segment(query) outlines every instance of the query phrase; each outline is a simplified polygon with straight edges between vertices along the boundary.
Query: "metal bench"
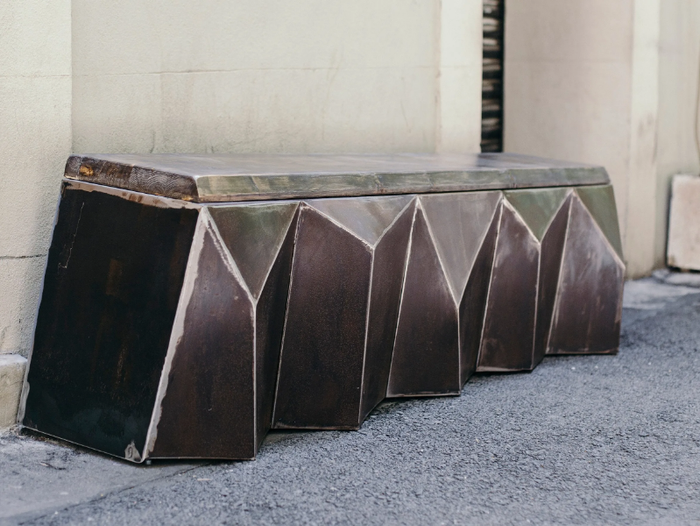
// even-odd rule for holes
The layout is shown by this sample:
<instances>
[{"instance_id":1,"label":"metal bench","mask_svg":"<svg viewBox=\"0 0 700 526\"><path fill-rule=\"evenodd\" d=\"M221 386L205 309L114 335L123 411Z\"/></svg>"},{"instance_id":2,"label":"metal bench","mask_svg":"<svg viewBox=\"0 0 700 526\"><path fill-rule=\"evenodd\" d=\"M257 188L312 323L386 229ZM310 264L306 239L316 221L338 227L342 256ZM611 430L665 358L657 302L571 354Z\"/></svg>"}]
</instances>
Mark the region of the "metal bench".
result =
<instances>
[{"instance_id":1,"label":"metal bench","mask_svg":"<svg viewBox=\"0 0 700 526\"><path fill-rule=\"evenodd\" d=\"M75 155L68 160L46 273L24 398L24 427L136 462L151 458L254 458L268 429L357 429L375 406L387 397L458 395L474 371L531 371L549 353L616 353L619 343L624 267L612 188L604 168L505 154L459 155L398 154L392 155Z\"/></svg>"}]
</instances>

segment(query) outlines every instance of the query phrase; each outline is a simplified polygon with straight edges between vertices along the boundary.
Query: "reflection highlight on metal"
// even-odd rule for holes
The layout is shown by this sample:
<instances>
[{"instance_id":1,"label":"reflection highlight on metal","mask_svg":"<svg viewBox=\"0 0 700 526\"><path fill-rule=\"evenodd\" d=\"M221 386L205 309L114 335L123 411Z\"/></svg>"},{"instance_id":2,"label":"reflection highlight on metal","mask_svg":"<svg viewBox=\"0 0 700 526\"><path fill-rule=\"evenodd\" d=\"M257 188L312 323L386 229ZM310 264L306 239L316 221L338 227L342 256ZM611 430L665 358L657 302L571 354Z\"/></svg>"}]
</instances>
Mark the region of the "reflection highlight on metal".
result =
<instances>
[{"instance_id":1,"label":"reflection highlight on metal","mask_svg":"<svg viewBox=\"0 0 700 526\"><path fill-rule=\"evenodd\" d=\"M531 371L547 354L614 353L618 350L624 273L616 212L611 185L269 201L220 204L200 204L155 197L83 182L65 181L49 258L26 390L25 427L135 462L153 458L254 458L269 429L358 429L371 411L386 397L458 395L474 372Z\"/></svg>"}]
</instances>

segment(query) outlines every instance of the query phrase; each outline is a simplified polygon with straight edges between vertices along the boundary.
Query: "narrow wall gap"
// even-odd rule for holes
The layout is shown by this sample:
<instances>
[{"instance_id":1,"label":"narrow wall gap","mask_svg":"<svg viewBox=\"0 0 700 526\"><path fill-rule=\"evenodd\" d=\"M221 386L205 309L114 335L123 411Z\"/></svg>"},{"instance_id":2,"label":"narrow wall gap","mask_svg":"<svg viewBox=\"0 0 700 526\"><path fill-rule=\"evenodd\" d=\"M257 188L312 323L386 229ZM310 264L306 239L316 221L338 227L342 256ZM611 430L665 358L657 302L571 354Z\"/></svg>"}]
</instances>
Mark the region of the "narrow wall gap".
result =
<instances>
[{"instance_id":1,"label":"narrow wall gap","mask_svg":"<svg viewBox=\"0 0 700 526\"><path fill-rule=\"evenodd\" d=\"M501 152L503 148L503 74L504 40L504 18L505 0L483 0L483 58L482 91L481 152Z\"/></svg>"}]
</instances>

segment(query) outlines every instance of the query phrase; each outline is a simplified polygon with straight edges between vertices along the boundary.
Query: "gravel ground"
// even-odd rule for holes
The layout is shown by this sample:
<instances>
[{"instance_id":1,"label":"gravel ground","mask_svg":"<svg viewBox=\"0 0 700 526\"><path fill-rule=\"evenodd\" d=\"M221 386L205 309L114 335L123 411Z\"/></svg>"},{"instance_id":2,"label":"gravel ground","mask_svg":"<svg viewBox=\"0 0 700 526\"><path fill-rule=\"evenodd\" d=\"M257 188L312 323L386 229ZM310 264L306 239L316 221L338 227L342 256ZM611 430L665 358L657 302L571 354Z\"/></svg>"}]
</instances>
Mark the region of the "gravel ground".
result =
<instances>
[{"instance_id":1,"label":"gravel ground","mask_svg":"<svg viewBox=\"0 0 700 526\"><path fill-rule=\"evenodd\" d=\"M480 375L469 381L460 397L387 402L374 412L359 432L271 433L256 462L204 464L158 463L143 468L34 437L11 435L0 437L0 524L457 524L700 524L700 288L672 285L658 277L627 283L621 352L616 356L550 357L530 374Z\"/></svg>"}]
</instances>

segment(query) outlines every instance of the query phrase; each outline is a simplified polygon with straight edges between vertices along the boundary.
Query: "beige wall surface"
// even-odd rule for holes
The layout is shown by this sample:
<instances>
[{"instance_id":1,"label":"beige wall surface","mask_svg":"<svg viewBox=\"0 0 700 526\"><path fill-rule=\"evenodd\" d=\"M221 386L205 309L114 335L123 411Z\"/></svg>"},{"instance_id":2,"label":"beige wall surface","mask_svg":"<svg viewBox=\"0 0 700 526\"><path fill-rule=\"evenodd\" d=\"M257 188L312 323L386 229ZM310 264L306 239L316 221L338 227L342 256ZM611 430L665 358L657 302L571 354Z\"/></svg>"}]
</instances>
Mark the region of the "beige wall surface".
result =
<instances>
[{"instance_id":1,"label":"beige wall surface","mask_svg":"<svg viewBox=\"0 0 700 526\"><path fill-rule=\"evenodd\" d=\"M0 353L20 353L26 355L31 344L34 319L64 161L71 148L71 0L3 0L0 6L0 182Z\"/></svg>"},{"instance_id":2,"label":"beige wall surface","mask_svg":"<svg viewBox=\"0 0 700 526\"><path fill-rule=\"evenodd\" d=\"M700 174L700 162L695 127L698 116L698 99L700 87L700 0L662 0L660 22L659 95L657 163L658 173L656 192L655 266L665 265L665 254L669 196L671 177L677 173Z\"/></svg>"},{"instance_id":3,"label":"beige wall surface","mask_svg":"<svg viewBox=\"0 0 700 526\"><path fill-rule=\"evenodd\" d=\"M630 143L625 205L620 211L621 221L624 225L624 241L626 253L627 273L628 277L639 277L649 274L654 267L655 223L658 212L655 198L657 167L657 153L656 149L659 101L658 79L659 69L659 21L661 0L635 0L633 13L632 66L632 76L629 91L630 118L628 134Z\"/></svg>"},{"instance_id":4,"label":"beige wall surface","mask_svg":"<svg viewBox=\"0 0 700 526\"><path fill-rule=\"evenodd\" d=\"M437 58L438 92L438 121L435 142L435 152L480 152L481 128L481 117L483 6L481 0L441 0L439 25L440 33L440 45Z\"/></svg>"},{"instance_id":5,"label":"beige wall surface","mask_svg":"<svg viewBox=\"0 0 700 526\"><path fill-rule=\"evenodd\" d=\"M128 0L108 3L89 0L73 0L73 147L76 152L309 152L434 151L442 140L450 149L478 150L481 32L481 2L474 0L415 1L395 0L358 0L351 2L256 0L233 2L205 0L194 5L190 0ZM452 103L446 112L440 105L441 89L450 103L458 93L465 95L460 108ZM447 74L440 78L441 65Z\"/></svg>"}]
</instances>

